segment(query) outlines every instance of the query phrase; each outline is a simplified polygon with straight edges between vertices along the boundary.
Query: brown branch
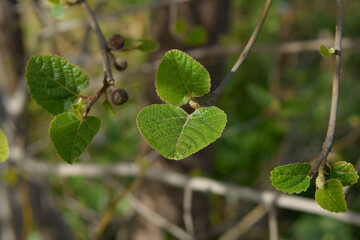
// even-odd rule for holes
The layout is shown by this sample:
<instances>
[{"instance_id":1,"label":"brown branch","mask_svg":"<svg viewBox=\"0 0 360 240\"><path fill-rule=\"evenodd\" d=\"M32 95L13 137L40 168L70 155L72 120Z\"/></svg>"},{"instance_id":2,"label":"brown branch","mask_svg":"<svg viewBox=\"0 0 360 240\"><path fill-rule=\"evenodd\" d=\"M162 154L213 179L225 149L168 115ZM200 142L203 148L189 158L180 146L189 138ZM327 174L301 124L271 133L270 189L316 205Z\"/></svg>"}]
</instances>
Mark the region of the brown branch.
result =
<instances>
[{"instance_id":1,"label":"brown branch","mask_svg":"<svg viewBox=\"0 0 360 240\"><path fill-rule=\"evenodd\" d=\"M337 0L337 8L336 27L334 48L335 50L335 65L333 79L332 95L331 102L329 122L328 128L325 140L323 144L322 150L319 157L316 161L309 174L309 177L312 178L318 170L319 168L327 157L332 147L336 123L337 111L339 92L339 87L341 67L341 44L342 36L343 14L343 10L344 0Z\"/></svg>"},{"instance_id":2,"label":"brown branch","mask_svg":"<svg viewBox=\"0 0 360 240\"><path fill-rule=\"evenodd\" d=\"M225 89L226 86L232 78L244 61L247 57L260 31L266 18L270 8L272 1L273 0L266 0L266 1L261 17L250 38L244 49L240 55L237 61L234 65L231 70L225 78L215 90L210 94L210 98L205 105L209 106L213 105L216 101L221 92Z\"/></svg>"}]
</instances>

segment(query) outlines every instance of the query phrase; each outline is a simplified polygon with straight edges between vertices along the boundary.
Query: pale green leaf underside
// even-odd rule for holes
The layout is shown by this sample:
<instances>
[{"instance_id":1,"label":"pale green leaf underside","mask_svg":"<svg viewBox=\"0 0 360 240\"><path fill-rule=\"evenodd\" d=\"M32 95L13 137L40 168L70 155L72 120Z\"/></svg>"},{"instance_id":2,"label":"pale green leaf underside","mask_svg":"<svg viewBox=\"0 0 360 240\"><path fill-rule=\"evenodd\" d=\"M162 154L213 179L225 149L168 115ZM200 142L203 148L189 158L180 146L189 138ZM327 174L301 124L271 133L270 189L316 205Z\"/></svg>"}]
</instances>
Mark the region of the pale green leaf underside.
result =
<instances>
[{"instance_id":1,"label":"pale green leaf underside","mask_svg":"<svg viewBox=\"0 0 360 240\"><path fill-rule=\"evenodd\" d=\"M71 105L75 102L79 95L80 91L87 87L89 84L88 78L78 66L69 63L64 59L57 56L32 56L28 62L26 75L27 81L30 91L30 93L34 100L43 108L50 113L56 115L65 111L71 109Z\"/></svg>"},{"instance_id":2,"label":"pale green leaf underside","mask_svg":"<svg viewBox=\"0 0 360 240\"><path fill-rule=\"evenodd\" d=\"M299 193L303 191L306 191L310 184L310 179L308 175L311 169L310 165L306 163L299 163L295 164L291 164L275 168L271 173L271 178L272 183L277 189L290 194L295 193Z\"/></svg>"},{"instance_id":3,"label":"pale green leaf underside","mask_svg":"<svg viewBox=\"0 0 360 240\"><path fill-rule=\"evenodd\" d=\"M359 177L357 173L352 164L344 161L340 161L338 162L337 162L331 166L331 178L336 178L340 180L343 186L350 186L358 182Z\"/></svg>"},{"instance_id":4,"label":"pale green leaf underside","mask_svg":"<svg viewBox=\"0 0 360 240\"><path fill-rule=\"evenodd\" d=\"M183 52L176 50L171 50L165 54L157 70L156 83L156 89L158 94L163 101L178 106L186 104L190 99L192 97L198 97L202 96L210 91L210 76L207 70L199 63Z\"/></svg>"},{"instance_id":5,"label":"pale green leaf underside","mask_svg":"<svg viewBox=\"0 0 360 240\"><path fill-rule=\"evenodd\" d=\"M0 128L0 162L2 162L6 160L8 158L9 154L9 149L8 142L6 136Z\"/></svg>"},{"instance_id":6,"label":"pale green leaf underside","mask_svg":"<svg viewBox=\"0 0 360 240\"><path fill-rule=\"evenodd\" d=\"M332 179L328 181L327 182L324 189L317 189L316 193L315 194L315 199L316 201L322 208L331 212L337 212L335 213L343 212L347 212L347 208L344 195L343 192L343 188L340 181L336 179Z\"/></svg>"},{"instance_id":7,"label":"pale green leaf underside","mask_svg":"<svg viewBox=\"0 0 360 240\"><path fill-rule=\"evenodd\" d=\"M61 158L70 164L84 152L90 144L98 131L100 127L101 120L99 118L91 116L87 116L82 120L78 119L73 113L65 112L55 117L55 119L51 122L49 131L50 137L52 141L57 152Z\"/></svg>"},{"instance_id":8,"label":"pale green leaf underside","mask_svg":"<svg viewBox=\"0 0 360 240\"><path fill-rule=\"evenodd\" d=\"M178 107L170 105L152 105L143 109L139 114L137 118L137 124L140 131L148 143L156 150L166 158L178 160L186 157L202 149L219 138L226 124L226 115L223 111L216 107L208 107L198 109L189 115L182 109Z\"/></svg>"}]
</instances>

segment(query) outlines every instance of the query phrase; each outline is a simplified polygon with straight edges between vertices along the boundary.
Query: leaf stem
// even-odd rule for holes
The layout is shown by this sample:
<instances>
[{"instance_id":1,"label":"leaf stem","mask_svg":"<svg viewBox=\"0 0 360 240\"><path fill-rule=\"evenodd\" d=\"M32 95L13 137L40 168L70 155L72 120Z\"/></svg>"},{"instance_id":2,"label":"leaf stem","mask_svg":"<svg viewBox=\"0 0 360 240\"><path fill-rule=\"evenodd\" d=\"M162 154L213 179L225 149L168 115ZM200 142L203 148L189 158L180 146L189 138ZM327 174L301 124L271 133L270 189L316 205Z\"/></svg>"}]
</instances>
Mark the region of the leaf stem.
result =
<instances>
[{"instance_id":1,"label":"leaf stem","mask_svg":"<svg viewBox=\"0 0 360 240\"><path fill-rule=\"evenodd\" d=\"M336 4L337 4L336 28L335 37L334 50L335 48L335 65L333 79L332 94L330 112L329 123L325 140L323 144L322 150L319 157L316 161L309 174L309 177L312 178L328 155L331 150L332 146L336 123L337 111L339 93L339 89L341 66L341 43L342 37L344 0L337 0Z\"/></svg>"},{"instance_id":2,"label":"leaf stem","mask_svg":"<svg viewBox=\"0 0 360 240\"><path fill-rule=\"evenodd\" d=\"M266 1L262 14L258 23L253 32L244 49L240 55L237 61L234 65L231 70L225 78L220 84L214 91L210 93L210 97L206 104L204 105L209 106L213 106L216 101L218 97L223 91L234 75L247 57L264 23L270 8L272 1L273 0L266 0Z\"/></svg>"}]
</instances>

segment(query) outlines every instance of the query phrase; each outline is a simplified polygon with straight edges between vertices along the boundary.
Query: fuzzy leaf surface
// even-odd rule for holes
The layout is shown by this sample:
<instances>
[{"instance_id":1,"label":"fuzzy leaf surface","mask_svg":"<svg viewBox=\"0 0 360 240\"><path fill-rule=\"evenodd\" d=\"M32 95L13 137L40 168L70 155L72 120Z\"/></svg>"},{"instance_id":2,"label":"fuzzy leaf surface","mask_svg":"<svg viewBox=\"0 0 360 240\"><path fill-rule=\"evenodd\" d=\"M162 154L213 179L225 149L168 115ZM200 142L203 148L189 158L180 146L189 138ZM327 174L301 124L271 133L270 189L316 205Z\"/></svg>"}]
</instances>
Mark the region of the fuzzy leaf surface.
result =
<instances>
[{"instance_id":1,"label":"fuzzy leaf surface","mask_svg":"<svg viewBox=\"0 0 360 240\"><path fill-rule=\"evenodd\" d=\"M317 189L315 195L315 199L318 204L324 209L328 211L337 213L342 212L347 212L347 206L346 204L342 186L340 181L337 179L332 179L326 182L324 189Z\"/></svg>"},{"instance_id":2,"label":"fuzzy leaf surface","mask_svg":"<svg viewBox=\"0 0 360 240\"><path fill-rule=\"evenodd\" d=\"M210 76L207 70L199 63L185 53L178 50L171 50L165 54L157 70L156 83L156 89L158 94L162 100L170 104L178 106L186 104L192 97L198 97L202 96L210 91Z\"/></svg>"},{"instance_id":3,"label":"fuzzy leaf surface","mask_svg":"<svg viewBox=\"0 0 360 240\"><path fill-rule=\"evenodd\" d=\"M303 191L306 191L310 184L310 179L308 175L311 169L311 165L306 163L295 163L297 164L292 164L276 167L271 173L271 177L272 185L278 189L284 192L292 194L295 193L299 193Z\"/></svg>"},{"instance_id":4,"label":"fuzzy leaf surface","mask_svg":"<svg viewBox=\"0 0 360 240\"><path fill-rule=\"evenodd\" d=\"M87 116L83 119L78 119L74 114L69 112L65 112L55 117L55 118L50 124L50 129L49 131L50 137L57 152L62 159L71 164L77 158L85 151L92 141L94 137L99 130L101 122L99 118L92 116Z\"/></svg>"},{"instance_id":5,"label":"fuzzy leaf surface","mask_svg":"<svg viewBox=\"0 0 360 240\"><path fill-rule=\"evenodd\" d=\"M337 162L331 166L331 170L330 175L331 173L331 178L336 178L340 180L343 186L350 186L358 182L359 177L357 173L352 164L344 161L341 161Z\"/></svg>"},{"instance_id":6,"label":"fuzzy leaf surface","mask_svg":"<svg viewBox=\"0 0 360 240\"><path fill-rule=\"evenodd\" d=\"M2 130L0 128L0 162L2 162L6 160L8 158L9 154L9 149L8 142L6 136Z\"/></svg>"},{"instance_id":7,"label":"fuzzy leaf surface","mask_svg":"<svg viewBox=\"0 0 360 240\"><path fill-rule=\"evenodd\" d=\"M225 113L217 107L208 107L198 109L191 114L190 115L181 108L171 105L158 104L160 105L152 105L145 108L140 112L137 118L137 126L141 133L149 144L163 156L170 159L180 160L202 149L219 138L226 124L227 119Z\"/></svg>"},{"instance_id":8,"label":"fuzzy leaf surface","mask_svg":"<svg viewBox=\"0 0 360 240\"><path fill-rule=\"evenodd\" d=\"M74 104L79 96L81 90L85 89L89 84L88 78L78 66L71 64L61 57L55 56L32 56L28 62L26 75L28 88L29 87L31 96L40 106L51 114L56 115L70 109L72 104Z\"/></svg>"}]
</instances>

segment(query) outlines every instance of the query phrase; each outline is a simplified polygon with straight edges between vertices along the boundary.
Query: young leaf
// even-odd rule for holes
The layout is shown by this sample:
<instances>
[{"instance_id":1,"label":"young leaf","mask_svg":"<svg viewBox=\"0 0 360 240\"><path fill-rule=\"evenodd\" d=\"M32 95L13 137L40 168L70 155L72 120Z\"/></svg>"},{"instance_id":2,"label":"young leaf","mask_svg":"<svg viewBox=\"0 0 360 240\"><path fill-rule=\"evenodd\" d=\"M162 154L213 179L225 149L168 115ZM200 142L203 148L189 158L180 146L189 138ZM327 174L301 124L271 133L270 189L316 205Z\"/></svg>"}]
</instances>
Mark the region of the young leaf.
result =
<instances>
[{"instance_id":1,"label":"young leaf","mask_svg":"<svg viewBox=\"0 0 360 240\"><path fill-rule=\"evenodd\" d=\"M329 50L326 46L322 45L320 45L319 50L320 54L325 58L330 58L331 56L331 54Z\"/></svg>"},{"instance_id":2,"label":"young leaf","mask_svg":"<svg viewBox=\"0 0 360 240\"><path fill-rule=\"evenodd\" d=\"M331 212L337 212L335 213L343 212L347 212L347 208L344 195L343 192L343 188L340 181L336 179L332 179L326 182L324 189L317 189L315 195L315 199L316 201L322 208Z\"/></svg>"},{"instance_id":3,"label":"young leaf","mask_svg":"<svg viewBox=\"0 0 360 240\"><path fill-rule=\"evenodd\" d=\"M77 158L85 151L92 141L94 137L98 131L100 127L101 120L99 118L91 116L87 116L83 119L79 119L72 113L66 112L56 116L54 120L50 124L50 129L49 131L50 137L57 152L62 159L71 164Z\"/></svg>"},{"instance_id":4,"label":"young leaf","mask_svg":"<svg viewBox=\"0 0 360 240\"><path fill-rule=\"evenodd\" d=\"M343 186L350 186L358 182L358 179L359 177L357 173L352 164L344 161L339 161L332 165L331 166L331 173L330 171L331 178L336 178L340 180Z\"/></svg>"},{"instance_id":5,"label":"young leaf","mask_svg":"<svg viewBox=\"0 0 360 240\"><path fill-rule=\"evenodd\" d=\"M0 128L0 162L2 162L6 160L8 158L9 154L9 149L8 142L6 136Z\"/></svg>"},{"instance_id":6,"label":"young leaf","mask_svg":"<svg viewBox=\"0 0 360 240\"><path fill-rule=\"evenodd\" d=\"M152 105L145 108L140 112L137 118L137 126L141 133L149 144L156 150L166 158L178 160L182 159L202 149L219 138L226 124L226 115L223 111L216 107L209 107L197 109L190 115L180 108L172 105L163 105Z\"/></svg>"},{"instance_id":7,"label":"young leaf","mask_svg":"<svg viewBox=\"0 0 360 240\"><path fill-rule=\"evenodd\" d=\"M55 19L59 19L63 18L64 14L64 8L62 4L57 4L53 5L51 10L51 14Z\"/></svg>"},{"instance_id":8,"label":"young leaf","mask_svg":"<svg viewBox=\"0 0 360 240\"><path fill-rule=\"evenodd\" d=\"M102 103L102 107L109 113L113 115L115 115L115 111L112 106L111 103L107 100L106 100Z\"/></svg>"},{"instance_id":9,"label":"young leaf","mask_svg":"<svg viewBox=\"0 0 360 240\"><path fill-rule=\"evenodd\" d=\"M151 40L147 39L141 39L139 40L138 40L134 43L137 45L136 49L137 49L144 52L148 52L153 51L157 49L158 49L159 45L156 41Z\"/></svg>"},{"instance_id":10,"label":"young leaf","mask_svg":"<svg viewBox=\"0 0 360 240\"><path fill-rule=\"evenodd\" d=\"M32 56L28 62L26 76L27 80L27 84L30 90L30 93L33 98L40 106L51 114L56 115L65 111L71 109L71 104L73 104L79 96L80 91L87 87L89 84L88 78L79 67L69 63L64 59L57 56Z\"/></svg>"},{"instance_id":11,"label":"young leaf","mask_svg":"<svg viewBox=\"0 0 360 240\"><path fill-rule=\"evenodd\" d=\"M295 164L291 164L278 167L274 169L271 173L271 177L272 185L276 187L277 189L290 194L295 193L299 193L303 191L307 190L310 184L310 179L308 175L311 169L311 165L306 163L297 163Z\"/></svg>"},{"instance_id":12,"label":"young leaf","mask_svg":"<svg viewBox=\"0 0 360 240\"><path fill-rule=\"evenodd\" d=\"M199 63L183 52L176 50L171 50L165 54L158 68L156 79L156 90L162 100L170 104L179 106L187 103L191 97L199 97L209 92L210 90L210 77L208 71Z\"/></svg>"},{"instance_id":13,"label":"young leaf","mask_svg":"<svg viewBox=\"0 0 360 240\"><path fill-rule=\"evenodd\" d=\"M80 119L81 119L82 115L82 100L80 97L79 99L76 103L71 105L72 107L73 112L76 117Z\"/></svg>"}]
</instances>

